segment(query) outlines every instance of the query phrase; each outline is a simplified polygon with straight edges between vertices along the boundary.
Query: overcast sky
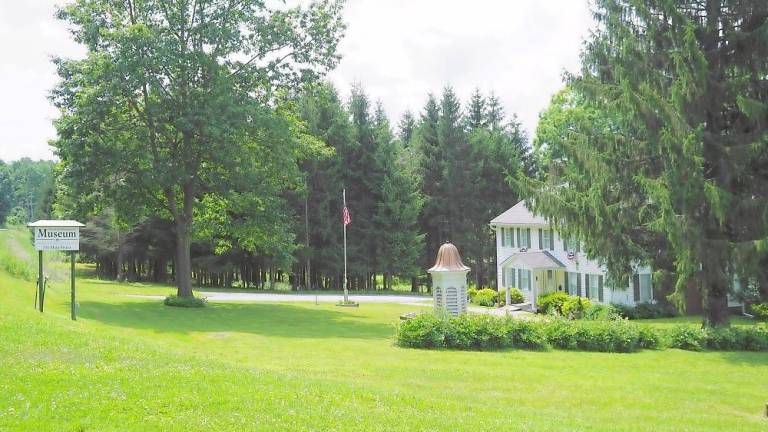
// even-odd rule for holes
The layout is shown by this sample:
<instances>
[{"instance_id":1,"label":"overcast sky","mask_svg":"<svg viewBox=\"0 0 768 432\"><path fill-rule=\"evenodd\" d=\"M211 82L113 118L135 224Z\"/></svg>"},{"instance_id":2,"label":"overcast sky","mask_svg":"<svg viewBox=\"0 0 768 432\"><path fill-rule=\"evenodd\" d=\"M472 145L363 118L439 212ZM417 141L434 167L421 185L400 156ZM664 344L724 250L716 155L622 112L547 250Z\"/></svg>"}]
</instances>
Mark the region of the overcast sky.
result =
<instances>
[{"instance_id":1,"label":"overcast sky","mask_svg":"<svg viewBox=\"0 0 768 432\"><path fill-rule=\"evenodd\" d=\"M406 108L419 114L429 92L439 93L445 85L451 85L464 101L477 86L484 94L493 91L502 99L508 114L517 113L529 135L534 133L539 112L546 107L552 94L562 87L563 70L576 71L582 41L588 34L592 21L586 0L348 0L345 14L348 30L341 47L344 58L330 77L346 97L351 84L359 81L374 100L381 100L395 125ZM56 4L62 4L63 0L0 0L0 159L8 161L24 157L52 159L53 154L46 142L56 136L51 121L57 114L46 97L58 78L49 58L54 55L68 57L81 55L83 50L71 41L65 29L53 16Z\"/></svg>"}]
</instances>

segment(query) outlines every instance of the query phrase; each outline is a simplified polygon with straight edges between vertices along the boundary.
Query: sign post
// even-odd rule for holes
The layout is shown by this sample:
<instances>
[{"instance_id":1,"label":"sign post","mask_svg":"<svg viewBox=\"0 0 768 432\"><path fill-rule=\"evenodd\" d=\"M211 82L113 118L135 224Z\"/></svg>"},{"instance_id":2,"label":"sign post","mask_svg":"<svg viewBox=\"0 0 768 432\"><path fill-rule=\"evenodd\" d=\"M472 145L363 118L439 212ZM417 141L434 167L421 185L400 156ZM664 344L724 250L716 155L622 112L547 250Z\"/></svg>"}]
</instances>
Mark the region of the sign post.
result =
<instances>
[{"instance_id":1,"label":"sign post","mask_svg":"<svg viewBox=\"0 0 768 432\"><path fill-rule=\"evenodd\" d=\"M43 251L47 250L62 251L71 251L71 264L70 268L71 278L71 316L72 320L76 320L75 263L76 253L79 249L79 229L84 226L82 223L71 220L40 220L27 225L34 230L35 247L38 252L38 256L39 262L38 267L39 273L37 287L37 306L40 312L44 312L44 302L46 282L44 275L43 258Z\"/></svg>"}]
</instances>

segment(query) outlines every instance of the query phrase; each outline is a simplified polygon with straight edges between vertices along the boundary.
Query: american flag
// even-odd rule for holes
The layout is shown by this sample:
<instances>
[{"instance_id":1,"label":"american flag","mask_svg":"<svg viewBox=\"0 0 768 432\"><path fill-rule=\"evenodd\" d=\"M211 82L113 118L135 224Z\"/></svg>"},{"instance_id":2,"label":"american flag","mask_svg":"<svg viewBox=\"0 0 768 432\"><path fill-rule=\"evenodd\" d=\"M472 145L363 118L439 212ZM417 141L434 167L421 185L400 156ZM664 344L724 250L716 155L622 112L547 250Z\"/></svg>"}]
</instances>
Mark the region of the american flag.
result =
<instances>
[{"instance_id":1,"label":"american flag","mask_svg":"<svg viewBox=\"0 0 768 432\"><path fill-rule=\"evenodd\" d=\"M348 208L345 206L344 205L343 212L343 222L344 226L345 226L351 223L351 217Z\"/></svg>"}]
</instances>

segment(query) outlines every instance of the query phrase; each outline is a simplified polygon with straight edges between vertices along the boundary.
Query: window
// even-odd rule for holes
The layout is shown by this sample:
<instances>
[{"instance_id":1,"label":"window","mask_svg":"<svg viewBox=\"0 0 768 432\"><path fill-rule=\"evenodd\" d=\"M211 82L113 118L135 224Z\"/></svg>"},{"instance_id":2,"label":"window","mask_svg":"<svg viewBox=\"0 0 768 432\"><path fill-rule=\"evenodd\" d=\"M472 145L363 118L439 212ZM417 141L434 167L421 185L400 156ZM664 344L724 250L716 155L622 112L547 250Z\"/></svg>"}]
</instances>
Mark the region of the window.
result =
<instances>
[{"instance_id":1,"label":"window","mask_svg":"<svg viewBox=\"0 0 768 432\"><path fill-rule=\"evenodd\" d=\"M639 277L640 299L640 302L650 302L652 299L652 295L651 274L640 274Z\"/></svg>"},{"instance_id":2,"label":"window","mask_svg":"<svg viewBox=\"0 0 768 432\"><path fill-rule=\"evenodd\" d=\"M519 248L526 248L531 249L531 232L530 228L519 228L518 231Z\"/></svg>"},{"instance_id":3,"label":"window","mask_svg":"<svg viewBox=\"0 0 768 432\"><path fill-rule=\"evenodd\" d=\"M516 269L514 268L505 268L504 270L503 268L504 276L504 281L503 286L508 287L516 287L515 279L516 273Z\"/></svg>"},{"instance_id":4,"label":"window","mask_svg":"<svg viewBox=\"0 0 768 432\"><path fill-rule=\"evenodd\" d=\"M569 295L578 295L578 284L579 274L574 272L568 272L567 277L568 281L567 286L567 291Z\"/></svg>"},{"instance_id":5,"label":"window","mask_svg":"<svg viewBox=\"0 0 768 432\"><path fill-rule=\"evenodd\" d=\"M569 239L566 243L566 251L579 252L580 252L580 244L578 240L573 239Z\"/></svg>"},{"instance_id":6,"label":"window","mask_svg":"<svg viewBox=\"0 0 768 432\"><path fill-rule=\"evenodd\" d=\"M501 229L500 227L500 232L499 236L500 236L501 247L506 247L506 228L502 227Z\"/></svg>"},{"instance_id":7,"label":"window","mask_svg":"<svg viewBox=\"0 0 768 432\"><path fill-rule=\"evenodd\" d=\"M514 235L513 237L514 232L514 228L507 228L506 231L507 239L506 243L507 247L514 247Z\"/></svg>"},{"instance_id":8,"label":"window","mask_svg":"<svg viewBox=\"0 0 768 432\"><path fill-rule=\"evenodd\" d=\"M588 278L589 282L589 298L592 300L599 300L599 275L594 274L590 274Z\"/></svg>"},{"instance_id":9,"label":"window","mask_svg":"<svg viewBox=\"0 0 768 432\"><path fill-rule=\"evenodd\" d=\"M554 250L554 246L553 248L554 243L553 232L552 230L546 229L547 230L543 230L542 237L543 235L543 242L542 249L547 249Z\"/></svg>"},{"instance_id":10,"label":"window","mask_svg":"<svg viewBox=\"0 0 768 432\"><path fill-rule=\"evenodd\" d=\"M520 288L529 291L531 290L531 284L530 277L531 271L529 270L525 270L521 269L519 270L520 280Z\"/></svg>"}]
</instances>

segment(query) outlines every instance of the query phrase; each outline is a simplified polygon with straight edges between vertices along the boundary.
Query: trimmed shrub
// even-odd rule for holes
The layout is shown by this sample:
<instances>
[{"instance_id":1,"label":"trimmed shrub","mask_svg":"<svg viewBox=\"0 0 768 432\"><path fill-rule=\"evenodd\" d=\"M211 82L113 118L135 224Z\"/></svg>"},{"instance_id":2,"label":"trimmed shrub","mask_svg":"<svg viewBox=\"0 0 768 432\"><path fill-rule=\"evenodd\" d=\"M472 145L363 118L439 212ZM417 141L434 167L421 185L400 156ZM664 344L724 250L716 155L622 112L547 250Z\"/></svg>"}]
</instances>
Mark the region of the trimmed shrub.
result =
<instances>
[{"instance_id":1,"label":"trimmed shrub","mask_svg":"<svg viewBox=\"0 0 768 432\"><path fill-rule=\"evenodd\" d=\"M562 309L563 305L568 301L569 295L561 291L557 291L540 296L537 299L536 305L540 312L544 314L557 315L563 316Z\"/></svg>"},{"instance_id":2,"label":"trimmed shrub","mask_svg":"<svg viewBox=\"0 0 768 432\"><path fill-rule=\"evenodd\" d=\"M700 328L687 325L681 325L673 328L668 332L669 340L669 346L672 348L677 348L685 350L698 351L702 350L706 345L706 333Z\"/></svg>"},{"instance_id":3,"label":"trimmed shrub","mask_svg":"<svg viewBox=\"0 0 768 432\"><path fill-rule=\"evenodd\" d=\"M639 326L638 342L641 349L659 349L663 347L662 339L658 332L652 328L648 326Z\"/></svg>"},{"instance_id":4,"label":"trimmed shrub","mask_svg":"<svg viewBox=\"0 0 768 432\"><path fill-rule=\"evenodd\" d=\"M194 297L179 297L176 295L169 295L164 300L164 304L167 306L177 307L192 308L200 308L205 306L207 302L206 298Z\"/></svg>"},{"instance_id":5,"label":"trimmed shrub","mask_svg":"<svg viewBox=\"0 0 768 432\"><path fill-rule=\"evenodd\" d=\"M768 321L768 302L763 302L765 303L753 304L750 306L750 310L756 319Z\"/></svg>"},{"instance_id":6,"label":"trimmed shrub","mask_svg":"<svg viewBox=\"0 0 768 432\"><path fill-rule=\"evenodd\" d=\"M552 346L561 349L606 352L634 352L641 349L640 326L624 320L604 321L569 321L560 319L552 321L547 327L547 337Z\"/></svg>"},{"instance_id":7,"label":"trimmed shrub","mask_svg":"<svg viewBox=\"0 0 768 432\"><path fill-rule=\"evenodd\" d=\"M517 288L510 288L510 296L511 304L516 304L523 303L525 300L522 291ZM507 288L499 290L498 295L498 303L502 306L506 305L506 296Z\"/></svg>"},{"instance_id":8,"label":"trimmed shrub","mask_svg":"<svg viewBox=\"0 0 768 432\"><path fill-rule=\"evenodd\" d=\"M480 306L493 307L496 303L498 293L494 290L486 288L484 289L478 290L471 302Z\"/></svg>"},{"instance_id":9,"label":"trimmed shrub","mask_svg":"<svg viewBox=\"0 0 768 432\"><path fill-rule=\"evenodd\" d=\"M403 347L420 348L440 348L445 346L444 342L447 325L447 319L433 314L426 313L418 315L412 319L401 322L397 327L396 334L396 344Z\"/></svg>"},{"instance_id":10,"label":"trimmed shrub","mask_svg":"<svg viewBox=\"0 0 768 432\"><path fill-rule=\"evenodd\" d=\"M638 303L635 307L622 304L614 304L612 305L622 317L630 319L645 319L666 318L678 316L679 314L678 310L670 303L666 302L650 303L645 302L643 303Z\"/></svg>"},{"instance_id":11,"label":"trimmed shrub","mask_svg":"<svg viewBox=\"0 0 768 432\"><path fill-rule=\"evenodd\" d=\"M525 320L505 319L506 331L510 346L515 348L537 350L544 350L550 347L543 326L539 323Z\"/></svg>"},{"instance_id":12,"label":"trimmed shrub","mask_svg":"<svg viewBox=\"0 0 768 432\"><path fill-rule=\"evenodd\" d=\"M581 314L581 319L596 321L600 320L604 321L611 320L622 319L621 315L615 307L611 305L599 304L590 304L584 308Z\"/></svg>"},{"instance_id":13,"label":"trimmed shrub","mask_svg":"<svg viewBox=\"0 0 768 432\"><path fill-rule=\"evenodd\" d=\"M540 312L544 314L561 316L563 317L579 319L585 314L583 313L593 305L588 298L576 296L571 296L562 291L557 291L540 296L537 300L537 306Z\"/></svg>"},{"instance_id":14,"label":"trimmed shrub","mask_svg":"<svg viewBox=\"0 0 768 432\"><path fill-rule=\"evenodd\" d=\"M478 291L476 288L469 288L468 291L467 291L470 302L474 302L474 299Z\"/></svg>"},{"instance_id":15,"label":"trimmed shrub","mask_svg":"<svg viewBox=\"0 0 768 432\"><path fill-rule=\"evenodd\" d=\"M506 335L506 329L504 320L488 315L474 314L465 314L449 319L446 333L445 334L445 347L464 350L472 349L483 350L505 348L510 346L509 341Z\"/></svg>"},{"instance_id":16,"label":"trimmed shrub","mask_svg":"<svg viewBox=\"0 0 768 432\"><path fill-rule=\"evenodd\" d=\"M768 350L768 328L759 326L753 327L728 327L705 329L706 344L706 348L711 350L728 351L733 351L737 350L746 351L764 351Z\"/></svg>"}]
</instances>

